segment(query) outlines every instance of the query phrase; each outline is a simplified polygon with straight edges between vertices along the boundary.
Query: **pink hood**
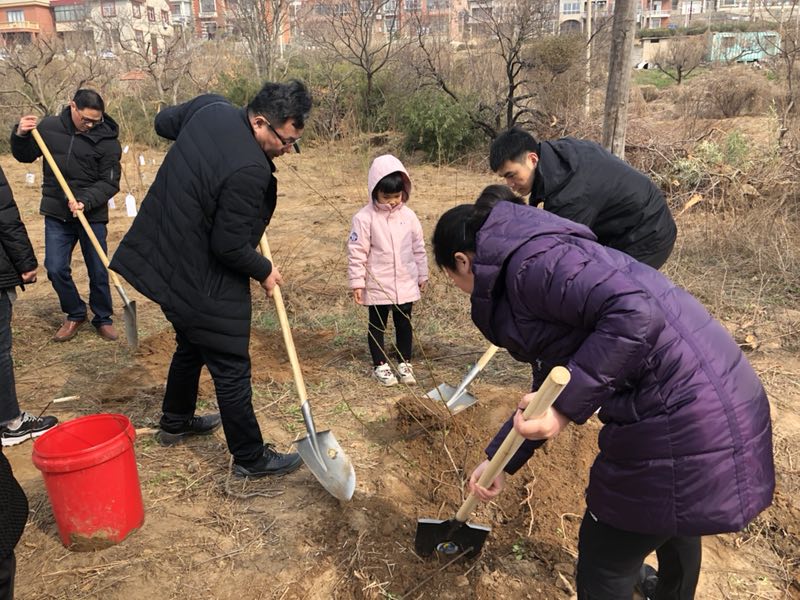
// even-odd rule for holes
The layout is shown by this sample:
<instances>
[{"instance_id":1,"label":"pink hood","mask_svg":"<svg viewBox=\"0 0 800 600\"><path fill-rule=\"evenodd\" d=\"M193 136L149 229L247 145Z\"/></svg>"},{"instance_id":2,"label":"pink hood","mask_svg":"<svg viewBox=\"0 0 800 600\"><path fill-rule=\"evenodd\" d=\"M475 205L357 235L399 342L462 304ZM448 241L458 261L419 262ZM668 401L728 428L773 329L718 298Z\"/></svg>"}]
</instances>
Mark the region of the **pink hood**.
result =
<instances>
[{"instance_id":1,"label":"pink hood","mask_svg":"<svg viewBox=\"0 0 800 600\"><path fill-rule=\"evenodd\" d=\"M404 188L404 196L403 201L408 203L412 188L412 184L409 176L404 166L400 160L391 154L385 154L374 159L370 167L368 175L368 185L369 201L373 201L373 192L379 181L384 177L395 172L401 172L405 183Z\"/></svg>"}]
</instances>

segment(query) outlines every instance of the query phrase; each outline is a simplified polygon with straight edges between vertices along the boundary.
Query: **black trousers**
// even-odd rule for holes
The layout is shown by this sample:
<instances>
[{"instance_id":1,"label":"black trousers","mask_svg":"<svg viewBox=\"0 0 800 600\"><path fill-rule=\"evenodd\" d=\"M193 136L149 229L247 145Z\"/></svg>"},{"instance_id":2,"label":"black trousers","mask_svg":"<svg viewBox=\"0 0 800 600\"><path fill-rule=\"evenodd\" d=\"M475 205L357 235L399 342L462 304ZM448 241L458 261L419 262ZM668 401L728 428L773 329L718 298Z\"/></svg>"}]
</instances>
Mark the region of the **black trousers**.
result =
<instances>
[{"instance_id":1,"label":"black trousers","mask_svg":"<svg viewBox=\"0 0 800 600\"><path fill-rule=\"evenodd\" d=\"M701 540L700 536L684 537L642 534L624 531L596 521L593 515L587 510L584 516L579 535L577 582L579 600L618 600L622 598L631 598L638 578L639 570L646 556L655 550L658 558L658 586L653 600L692 600L697 586L701 562Z\"/></svg>"},{"instance_id":2,"label":"black trousers","mask_svg":"<svg viewBox=\"0 0 800 600\"><path fill-rule=\"evenodd\" d=\"M409 302L401 305L376 305L368 307L369 311L368 343L374 367L387 362L388 358L384 345L386 327L390 309L392 313L396 338L396 345L400 362L410 362L412 355L412 334L411 315L413 303Z\"/></svg>"},{"instance_id":3,"label":"black trousers","mask_svg":"<svg viewBox=\"0 0 800 600\"><path fill-rule=\"evenodd\" d=\"M194 344L180 331L176 329L177 346L170 366L163 405L162 427L178 427L194 416L196 405L201 369L205 364L213 380L223 428L229 450L237 463L247 463L258 459L263 453L263 438L252 406L251 365L250 358L222 352L215 349Z\"/></svg>"},{"instance_id":4,"label":"black trousers","mask_svg":"<svg viewBox=\"0 0 800 600\"><path fill-rule=\"evenodd\" d=\"M16 567L16 562L13 550L10 555L0 561L0 600L13 600L14 596L14 583Z\"/></svg>"}]
</instances>

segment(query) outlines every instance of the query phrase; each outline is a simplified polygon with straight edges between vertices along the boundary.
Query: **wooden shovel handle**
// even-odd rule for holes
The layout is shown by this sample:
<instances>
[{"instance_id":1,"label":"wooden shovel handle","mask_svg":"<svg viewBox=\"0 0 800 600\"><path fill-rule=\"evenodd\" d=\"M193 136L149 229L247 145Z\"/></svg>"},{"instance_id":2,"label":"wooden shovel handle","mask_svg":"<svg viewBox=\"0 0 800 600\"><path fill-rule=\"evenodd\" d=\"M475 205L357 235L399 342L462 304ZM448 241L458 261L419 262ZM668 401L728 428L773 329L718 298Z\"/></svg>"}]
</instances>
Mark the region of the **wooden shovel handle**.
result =
<instances>
[{"instance_id":1,"label":"wooden shovel handle","mask_svg":"<svg viewBox=\"0 0 800 600\"><path fill-rule=\"evenodd\" d=\"M523 412L523 419L531 419L541 417L557 398L570 380L570 373L565 367L557 366L552 369L543 384L536 392L534 397ZM512 428L484 471L479 479L478 484L483 487L489 485L505 467L522 444L525 439ZM457 513L455 518L460 522L465 522L478 503L478 498L474 494L470 494Z\"/></svg>"},{"instance_id":2,"label":"wooden shovel handle","mask_svg":"<svg viewBox=\"0 0 800 600\"><path fill-rule=\"evenodd\" d=\"M480 358L476 364L476 367L478 367L478 370L482 370L490 361L500 348L492 344L485 352Z\"/></svg>"},{"instance_id":3,"label":"wooden shovel handle","mask_svg":"<svg viewBox=\"0 0 800 600\"><path fill-rule=\"evenodd\" d=\"M273 296L285 344L289 358L296 386L300 400L301 406L307 402L307 393L297 354L280 288L281 287L276 285L273 290ZM272 257L268 242L265 233L261 238L259 245L261 252L272 263Z\"/></svg>"},{"instance_id":4,"label":"wooden shovel handle","mask_svg":"<svg viewBox=\"0 0 800 600\"><path fill-rule=\"evenodd\" d=\"M72 201L76 200L70 188L38 130L34 128L31 133L59 183L68 200ZM109 269L110 262L106 253L103 249L85 217L82 210L78 210L76 214L87 235L101 260L109 272L116 287L120 288L121 284L115 272Z\"/></svg>"}]
</instances>

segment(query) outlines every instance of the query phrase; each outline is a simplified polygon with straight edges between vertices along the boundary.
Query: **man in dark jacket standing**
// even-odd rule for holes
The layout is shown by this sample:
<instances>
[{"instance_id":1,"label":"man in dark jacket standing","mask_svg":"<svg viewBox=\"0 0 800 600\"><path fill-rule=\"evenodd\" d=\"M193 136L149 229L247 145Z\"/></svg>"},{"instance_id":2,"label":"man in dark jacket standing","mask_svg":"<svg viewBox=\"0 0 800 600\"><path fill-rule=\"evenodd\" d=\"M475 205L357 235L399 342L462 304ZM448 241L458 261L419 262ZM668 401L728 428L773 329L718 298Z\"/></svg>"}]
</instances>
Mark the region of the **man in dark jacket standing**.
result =
<instances>
[{"instance_id":1,"label":"man in dark jacket standing","mask_svg":"<svg viewBox=\"0 0 800 600\"><path fill-rule=\"evenodd\" d=\"M143 294L159 304L176 331L177 346L168 375L159 434L161 444L171 445L190 435L209 433L222 424L237 475L256 477L288 473L298 469L302 462L298 454L280 454L264 443L252 406L251 373L249 346L251 319L250 278L259 282L269 296L281 279L278 270L255 249L275 209L277 194L273 160L296 146L311 108L311 98L303 83L295 80L285 84L267 83L246 108L237 108L219 95L202 95L182 104L164 109L156 116L155 127L160 136L175 140L142 203L141 209L115 254L111 266ZM220 415L195 416L199 377L204 364L214 380Z\"/></svg>"},{"instance_id":2,"label":"man in dark jacket standing","mask_svg":"<svg viewBox=\"0 0 800 600\"><path fill-rule=\"evenodd\" d=\"M522 196L530 195L529 203L534 206L541 202L545 210L589 227L597 237L599 243L623 251L637 260L657 269L663 265L671 253L676 239L677 228L661 190L645 175L593 142L566 137L552 142L537 142L533 136L519 128L514 127L498 135L490 147L490 168L504 179L512 190Z\"/></svg>"},{"instance_id":3,"label":"man in dark jacket standing","mask_svg":"<svg viewBox=\"0 0 800 600\"><path fill-rule=\"evenodd\" d=\"M2 169L0 169L0 441L2 446L11 446L40 435L58 423L57 419L51 416L37 417L21 410L17 400L11 351L12 345L11 319L12 315L12 304L16 298L16 287L35 282L38 263L8 183Z\"/></svg>"},{"instance_id":4,"label":"man in dark jacket standing","mask_svg":"<svg viewBox=\"0 0 800 600\"><path fill-rule=\"evenodd\" d=\"M84 210L85 216L102 247L106 250L108 211L107 203L119 190L121 149L118 139L119 130L115 121L105 113L105 103L97 92L81 88L59 116L46 117L39 122L35 115L23 116L11 135L11 150L16 160L26 163L34 162L42 153L30 132L37 128L63 174L77 201L74 206L69 204L54 174L45 160L43 167L42 198L40 212L45 218L45 268L67 318L52 339L61 342L72 339L87 319L86 304L80 296L71 275L72 253L76 244L80 243L90 281L89 305L94 315L92 322L100 336L111 341L118 338L112 323L112 306L108 272L74 214L78 210Z\"/></svg>"}]
</instances>

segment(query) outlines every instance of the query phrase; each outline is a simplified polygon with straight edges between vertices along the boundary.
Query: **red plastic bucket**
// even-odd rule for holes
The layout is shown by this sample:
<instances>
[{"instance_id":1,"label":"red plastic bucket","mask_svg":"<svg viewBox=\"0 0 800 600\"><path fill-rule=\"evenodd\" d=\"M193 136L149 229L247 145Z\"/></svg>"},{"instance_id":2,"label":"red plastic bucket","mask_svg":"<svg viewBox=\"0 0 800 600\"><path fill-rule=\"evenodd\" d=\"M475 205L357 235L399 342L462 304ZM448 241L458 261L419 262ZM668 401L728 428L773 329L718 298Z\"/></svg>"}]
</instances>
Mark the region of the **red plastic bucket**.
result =
<instances>
[{"instance_id":1,"label":"red plastic bucket","mask_svg":"<svg viewBox=\"0 0 800 600\"><path fill-rule=\"evenodd\" d=\"M74 550L93 550L108 547L121 541L144 523L144 512L134 449L135 430L127 417L120 414L98 414L78 418L58 425L36 439L33 446L33 463L42 473L62 542L67 547Z\"/></svg>"}]
</instances>

